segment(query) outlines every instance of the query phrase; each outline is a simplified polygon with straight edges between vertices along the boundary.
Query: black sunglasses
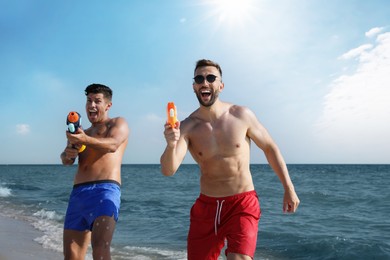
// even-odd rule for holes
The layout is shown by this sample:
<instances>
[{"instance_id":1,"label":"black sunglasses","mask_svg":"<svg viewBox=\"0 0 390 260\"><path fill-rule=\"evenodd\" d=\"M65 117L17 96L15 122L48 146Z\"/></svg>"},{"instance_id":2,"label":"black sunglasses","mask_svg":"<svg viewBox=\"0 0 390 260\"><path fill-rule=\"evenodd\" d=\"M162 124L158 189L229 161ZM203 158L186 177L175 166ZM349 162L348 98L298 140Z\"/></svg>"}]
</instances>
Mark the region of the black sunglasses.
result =
<instances>
[{"instance_id":1,"label":"black sunglasses","mask_svg":"<svg viewBox=\"0 0 390 260\"><path fill-rule=\"evenodd\" d=\"M205 77L202 75L198 75L193 78L195 82L195 83L199 84L203 83L206 78L207 82L212 83L216 80L217 76L213 75L214 74L210 74Z\"/></svg>"}]
</instances>

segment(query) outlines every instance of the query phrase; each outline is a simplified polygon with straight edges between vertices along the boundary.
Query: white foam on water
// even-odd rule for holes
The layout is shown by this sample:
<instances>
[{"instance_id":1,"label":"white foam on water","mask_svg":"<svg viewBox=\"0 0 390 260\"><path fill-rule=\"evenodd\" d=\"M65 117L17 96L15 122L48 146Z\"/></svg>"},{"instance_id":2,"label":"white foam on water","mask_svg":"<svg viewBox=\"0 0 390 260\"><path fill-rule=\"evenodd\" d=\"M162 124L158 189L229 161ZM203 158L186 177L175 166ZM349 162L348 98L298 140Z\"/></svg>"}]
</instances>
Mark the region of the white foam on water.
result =
<instances>
[{"instance_id":1,"label":"white foam on water","mask_svg":"<svg viewBox=\"0 0 390 260\"><path fill-rule=\"evenodd\" d=\"M158 260L162 259L177 260L186 260L187 256L186 251L177 251L158 248L150 247L144 247L126 246L122 250L112 252L116 255L117 254L124 258L122 259L144 260Z\"/></svg>"},{"instance_id":2,"label":"white foam on water","mask_svg":"<svg viewBox=\"0 0 390 260\"><path fill-rule=\"evenodd\" d=\"M45 248L60 252L62 252L63 242L63 224L60 224L61 217L54 211L49 211L42 209L32 214L28 219L37 230L42 231L43 235L34 239L34 240L40 244Z\"/></svg>"},{"instance_id":3,"label":"white foam on water","mask_svg":"<svg viewBox=\"0 0 390 260\"><path fill-rule=\"evenodd\" d=\"M59 215L54 211L50 211L43 209L40 210L36 212L32 215L40 219L44 219L60 221L62 220L62 217Z\"/></svg>"},{"instance_id":4,"label":"white foam on water","mask_svg":"<svg viewBox=\"0 0 390 260\"><path fill-rule=\"evenodd\" d=\"M11 190L12 192L12 190L6 187L2 187L4 186L0 184L0 197L10 197L12 194Z\"/></svg>"}]
</instances>

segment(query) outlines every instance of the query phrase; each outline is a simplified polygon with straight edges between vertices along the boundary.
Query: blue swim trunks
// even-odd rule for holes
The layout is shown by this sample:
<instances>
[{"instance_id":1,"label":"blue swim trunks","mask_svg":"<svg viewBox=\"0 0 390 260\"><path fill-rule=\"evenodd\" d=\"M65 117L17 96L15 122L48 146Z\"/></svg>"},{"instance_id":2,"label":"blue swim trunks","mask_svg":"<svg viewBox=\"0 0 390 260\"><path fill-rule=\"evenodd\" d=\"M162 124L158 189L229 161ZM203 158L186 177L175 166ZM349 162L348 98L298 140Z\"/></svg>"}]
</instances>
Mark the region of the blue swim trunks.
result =
<instances>
[{"instance_id":1,"label":"blue swim trunks","mask_svg":"<svg viewBox=\"0 0 390 260\"><path fill-rule=\"evenodd\" d=\"M102 181L97 181L78 184L74 185L73 189L71 193L64 223L64 229L68 229L82 231L88 230L92 231L93 224L96 218L100 216L114 216L115 221L118 221L121 191L120 190L120 185L118 182L111 180L104 180Z\"/></svg>"}]
</instances>

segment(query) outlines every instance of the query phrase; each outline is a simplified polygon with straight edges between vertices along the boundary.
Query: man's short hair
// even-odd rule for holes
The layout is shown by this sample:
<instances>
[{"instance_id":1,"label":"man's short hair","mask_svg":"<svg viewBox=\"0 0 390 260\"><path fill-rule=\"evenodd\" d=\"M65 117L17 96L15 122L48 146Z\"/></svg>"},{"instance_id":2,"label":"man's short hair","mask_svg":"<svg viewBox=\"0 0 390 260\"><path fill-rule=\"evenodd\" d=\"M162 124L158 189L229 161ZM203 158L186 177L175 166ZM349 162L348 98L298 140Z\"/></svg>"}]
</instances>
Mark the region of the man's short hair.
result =
<instances>
[{"instance_id":1,"label":"man's short hair","mask_svg":"<svg viewBox=\"0 0 390 260\"><path fill-rule=\"evenodd\" d=\"M219 64L213 61L205 59L200 59L202 60L198 60L195 67L194 72L194 74L199 67L212 66L217 68L219 72L221 77L222 77L222 70Z\"/></svg>"},{"instance_id":2,"label":"man's short hair","mask_svg":"<svg viewBox=\"0 0 390 260\"><path fill-rule=\"evenodd\" d=\"M107 86L102 84L98 84L94 83L95 84L90 84L85 90L85 94L86 96L91 93L95 94L102 93L104 97L108 99L110 102L112 99L112 94L113 94L111 89Z\"/></svg>"}]
</instances>

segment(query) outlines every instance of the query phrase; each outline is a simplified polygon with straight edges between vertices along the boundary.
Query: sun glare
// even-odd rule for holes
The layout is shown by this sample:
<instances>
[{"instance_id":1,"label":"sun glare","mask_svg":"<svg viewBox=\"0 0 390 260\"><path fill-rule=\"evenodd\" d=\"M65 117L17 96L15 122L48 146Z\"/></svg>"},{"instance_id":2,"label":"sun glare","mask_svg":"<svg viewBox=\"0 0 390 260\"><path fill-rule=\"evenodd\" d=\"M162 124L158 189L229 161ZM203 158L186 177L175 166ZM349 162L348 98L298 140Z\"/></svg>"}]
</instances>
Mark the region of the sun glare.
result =
<instances>
[{"instance_id":1,"label":"sun glare","mask_svg":"<svg viewBox=\"0 0 390 260\"><path fill-rule=\"evenodd\" d=\"M252 0L206 0L202 3L211 7L210 15L209 16L217 19L219 25L226 24L230 26L245 25L246 21L252 19L251 14L255 8Z\"/></svg>"}]
</instances>

